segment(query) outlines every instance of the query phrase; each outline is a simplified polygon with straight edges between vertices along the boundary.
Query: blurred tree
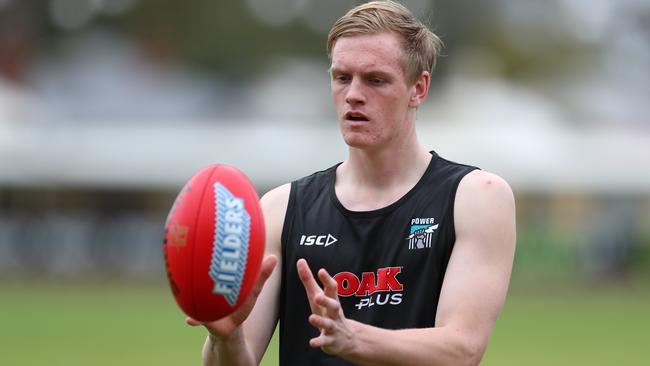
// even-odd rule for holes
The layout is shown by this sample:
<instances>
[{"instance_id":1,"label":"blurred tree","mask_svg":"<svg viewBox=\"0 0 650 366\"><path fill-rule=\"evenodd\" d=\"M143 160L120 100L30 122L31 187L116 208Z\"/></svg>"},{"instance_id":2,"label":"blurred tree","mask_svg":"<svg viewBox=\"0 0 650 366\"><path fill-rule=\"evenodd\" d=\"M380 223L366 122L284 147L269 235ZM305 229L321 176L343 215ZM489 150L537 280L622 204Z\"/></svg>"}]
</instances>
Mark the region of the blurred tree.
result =
<instances>
[{"instance_id":1,"label":"blurred tree","mask_svg":"<svg viewBox=\"0 0 650 366\"><path fill-rule=\"evenodd\" d=\"M256 74L250 70L257 70L271 58L279 56L304 55L319 57L324 57L325 37L307 29L297 22L281 27L266 26L258 22L247 10L242 2L200 0L185 2L169 0L146 0L140 2L136 8L125 17L126 28L143 41L146 47L157 55L170 57L177 56L199 66L220 71L237 76Z\"/></svg>"}]
</instances>

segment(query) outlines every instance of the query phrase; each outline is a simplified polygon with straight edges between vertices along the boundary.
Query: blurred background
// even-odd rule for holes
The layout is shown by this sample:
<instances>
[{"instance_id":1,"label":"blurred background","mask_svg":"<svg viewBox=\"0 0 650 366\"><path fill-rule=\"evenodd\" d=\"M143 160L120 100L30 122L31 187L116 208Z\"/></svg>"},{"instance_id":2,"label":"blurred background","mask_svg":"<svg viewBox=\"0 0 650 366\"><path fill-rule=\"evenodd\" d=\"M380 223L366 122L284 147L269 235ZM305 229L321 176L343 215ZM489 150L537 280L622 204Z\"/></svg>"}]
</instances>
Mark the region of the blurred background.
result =
<instances>
[{"instance_id":1,"label":"blurred background","mask_svg":"<svg viewBox=\"0 0 650 366\"><path fill-rule=\"evenodd\" d=\"M212 162L234 164L249 176L260 193L345 159L347 151L340 138L329 92L325 40L331 23L361 1L273 0L213 1L129 0L0 0L0 364L104 365L198 364L203 330L186 327L165 282L161 249L163 221L178 190L195 171ZM650 2L639 0L533 0L447 1L404 0L404 4L430 25L446 44L433 76L429 98L417 115L421 143L449 159L472 164L500 175L510 182L517 198L518 244L510 294L483 364L495 365L542 364L574 365L649 364L650 290ZM275 338L265 364L275 366Z\"/></svg>"}]
</instances>

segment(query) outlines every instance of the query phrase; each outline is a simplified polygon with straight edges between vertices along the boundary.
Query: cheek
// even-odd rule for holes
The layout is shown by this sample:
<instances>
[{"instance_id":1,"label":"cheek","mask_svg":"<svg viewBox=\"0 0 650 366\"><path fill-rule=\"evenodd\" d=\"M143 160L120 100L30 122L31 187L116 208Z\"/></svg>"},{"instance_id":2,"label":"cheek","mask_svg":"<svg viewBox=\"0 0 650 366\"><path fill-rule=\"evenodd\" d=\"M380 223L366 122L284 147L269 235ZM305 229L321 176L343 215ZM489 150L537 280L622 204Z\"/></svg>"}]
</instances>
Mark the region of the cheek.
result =
<instances>
[{"instance_id":1,"label":"cheek","mask_svg":"<svg viewBox=\"0 0 650 366\"><path fill-rule=\"evenodd\" d=\"M398 118L402 113L403 106L400 102L394 99L390 98L385 98L382 102L378 104L378 111L384 121L389 124L393 124L394 120Z\"/></svg>"},{"instance_id":2,"label":"cheek","mask_svg":"<svg viewBox=\"0 0 650 366\"><path fill-rule=\"evenodd\" d=\"M340 87L336 87L332 86L331 91L331 96L336 108L338 109L345 101L344 93L342 89Z\"/></svg>"},{"instance_id":3,"label":"cheek","mask_svg":"<svg viewBox=\"0 0 650 366\"><path fill-rule=\"evenodd\" d=\"M396 118L404 118L405 114L409 109L409 102L408 98L394 96L389 98L386 98L385 103L383 103L381 108L383 112Z\"/></svg>"}]
</instances>

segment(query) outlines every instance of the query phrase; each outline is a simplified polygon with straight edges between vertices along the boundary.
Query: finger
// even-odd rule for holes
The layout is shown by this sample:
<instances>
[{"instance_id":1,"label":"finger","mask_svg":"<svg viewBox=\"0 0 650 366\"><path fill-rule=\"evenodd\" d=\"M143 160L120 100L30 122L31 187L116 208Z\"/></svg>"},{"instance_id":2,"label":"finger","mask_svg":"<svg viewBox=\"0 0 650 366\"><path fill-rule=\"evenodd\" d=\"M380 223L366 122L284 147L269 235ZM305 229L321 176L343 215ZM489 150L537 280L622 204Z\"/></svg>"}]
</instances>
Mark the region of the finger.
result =
<instances>
[{"instance_id":1,"label":"finger","mask_svg":"<svg viewBox=\"0 0 650 366\"><path fill-rule=\"evenodd\" d=\"M323 334L322 334L317 337L310 339L309 344L312 348L320 348L329 346L333 344L333 337Z\"/></svg>"},{"instance_id":2,"label":"finger","mask_svg":"<svg viewBox=\"0 0 650 366\"><path fill-rule=\"evenodd\" d=\"M318 273L319 280L320 280L324 287L324 291L327 296L331 298L337 298L338 295L337 290L338 284L335 279L333 279L325 269L321 268Z\"/></svg>"},{"instance_id":3,"label":"finger","mask_svg":"<svg viewBox=\"0 0 650 366\"><path fill-rule=\"evenodd\" d=\"M261 265L259 273L251 291L243 303L233 312L229 315L225 317L212 322L200 322L189 317L186 319L186 323L192 326L198 325L202 325L206 327L210 333L216 336L228 336L242 324L250 314L266 282L271 275L278 262L277 256L272 255L265 257Z\"/></svg>"},{"instance_id":4,"label":"finger","mask_svg":"<svg viewBox=\"0 0 650 366\"><path fill-rule=\"evenodd\" d=\"M313 314L308 318L309 323L313 326L317 328L322 331L331 331L334 325L334 320L319 315Z\"/></svg>"},{"instance_id":5,"label":"finger","mask_svg":"<svg viewBox=\"0 0 650 366\"><path fill-rule=\"evenodd\" d=\"M335 299L328 297L324 295L317 296L315 300L316 304L324 310L324 314L328 317L332 319L337 319L341 317L341 309L339 300L336 297Z\"/></svg>"},{"instance_id":6,"label":"finger","mask_svg":"<svg viewBox=\"0 0 650 366\"><path fill-rule=\"evenodd\" d=\"M341 307L338 298L332 298L325 296L317 296L315 300L318 305L322 307L326 310L329 317L332 318L338 317Z\"/></svg>"},{"instance_id":7,"label":"finger","mask_svg":"<svg viewBox=\"0 0 650 366\"><path fill-rule=\"evenodd\" d=\"M322 290L314 278L310 268L306 260L301 258L297 262L297 269L299 277L311 301L317 294L322 292Z\"/></svg>"},{"instance_id":8,"label":"finger","mask_svg":"<svg viewBox=\"0 0 650 366\"><path fill-rule=\"evenodd\" d=\"M203 323L190 317L186 317L185 321L186 323L187 324L191 326L198 326L203 325Z\"/></svg>"},{"instance_id":9,"label":"finger","mask_svg":"<svg viewBox=\"0 0 650 366\"><path fill-rule=\"evenodd\" d=\"M262 290L265 283L271 275L278 261L277 257L273 255L268 255L270 256L265 257L261 265L259 274L257 279L251 292L251 296L255 299L258 297Z\"/></svg>"},{"instance_id":10,"label":"finger","mask_svg":"<svg viewBox=\"0 0 650 366\"><path fill-rule=\"evenodd\" d=\"M315 314L319 314L322 312L315 303L314 299L317 295L322 293L322 291L318 284L317 284L307 263L306 260L301 258L297 262L296 264L299 277L305 289L308 300L310 306L311 312Z\"/></svg>"},{"instance_id":11,"label":"finger","mask_svg":"<svg viewBox=\"0 0 650 366\"><path fill-rule=\"evenodd\" d=\"M270 255L265 257L262 263L260 270L260 274L258 280L263 285L273 272L274 269L278 262L278 258L274 255Z\"/></svg>"},{"instance_id":12,"label":"finger","mask_svg":"<svg viewBox=\"0 0 650 366\"><path fill-rule=\"evenodd\" d=\"M252 310L266 282L271 275L278 261L277 257L273 255L265 257L261 266L260 272L252 290L245 302L236 310L230 315L235 324L240 324L246 319Z\"/></svg>"},{"instance_id":13,"label":"finger","mask_svg":"<svg viewBox=\"0 0 650 366\"><path fill-rule=\"evenodd\" d=\"M324 291L325 295L323 299L319 299L318 305L325 307L326 312L330 318L335 318L340 316L340 304L337 291L338 285L337 281L330 276L326 269L320 269L318 273L319 278L324 287Z\"/></svg>"}]
</instances>

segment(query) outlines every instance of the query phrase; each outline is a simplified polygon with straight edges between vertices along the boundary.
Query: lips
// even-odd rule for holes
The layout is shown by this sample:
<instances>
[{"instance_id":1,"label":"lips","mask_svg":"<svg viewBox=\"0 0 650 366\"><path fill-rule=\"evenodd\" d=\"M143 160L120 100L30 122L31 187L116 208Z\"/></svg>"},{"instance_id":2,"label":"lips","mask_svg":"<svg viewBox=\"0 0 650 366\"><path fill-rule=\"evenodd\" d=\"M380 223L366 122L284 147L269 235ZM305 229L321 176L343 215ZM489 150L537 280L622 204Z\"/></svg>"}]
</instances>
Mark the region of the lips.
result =
<instances>
[{"instance_id":1,"label":"lips","mask_svg":"<svg viewBox=\"0 0 650 366\"><path fill-rule=\"evenodd\" d=\"M345 120L357 122L365 122L369 121L369 118L364 114L360 112L352 111L345 113L344 118Z\"/></svg>"}]
</instances>

